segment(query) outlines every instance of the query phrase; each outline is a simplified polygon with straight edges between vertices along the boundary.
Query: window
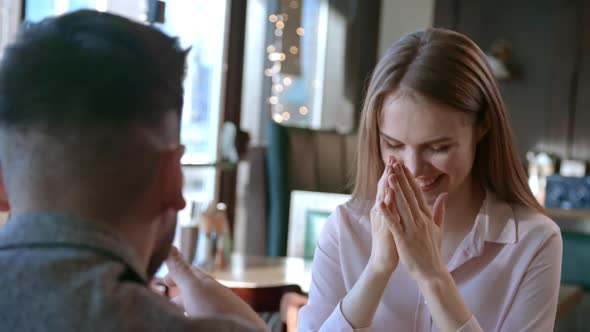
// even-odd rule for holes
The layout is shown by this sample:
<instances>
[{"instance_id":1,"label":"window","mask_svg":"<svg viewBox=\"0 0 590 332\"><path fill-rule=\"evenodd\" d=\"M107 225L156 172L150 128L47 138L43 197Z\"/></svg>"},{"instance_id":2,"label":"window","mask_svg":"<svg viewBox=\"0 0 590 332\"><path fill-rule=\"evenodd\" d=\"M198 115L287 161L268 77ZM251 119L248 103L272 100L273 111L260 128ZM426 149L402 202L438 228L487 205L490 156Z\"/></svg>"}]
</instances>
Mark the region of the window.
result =
<instances>
[{"instance_id":1,"label":"window","mask_svg":"<svg viewBox=\"0 0 590 332\"><path fill-rule=\"evenodd\" d=\"M124 1L118 0L25 0L25 20L32 22L37 22L49 16L54 16L81 9L93 9L101 11L106 11L121 15L137 21L145 22L147 19L148 6L146 0L128 0Z\"/></svg>"},{"instance_id":2,"label":"window","mask_svg":"<svg viewBox=\"0 0 590 332\"><path fill-rule=\"evenodd\" d=\"M166 4L165 19L163 30L169 34L178 37L183 47L191 49L187 59L188 66L187 71L181 137L187 149L182 161L185 165L196 165L211 164L217 162L217 152L218 130L220 121L224 70L224 55L227 1L194 0L190 1L178 0L167 0Z\"/></svg>"},{"instance_id":3,"label":"window","mask_svg":"<svg viewBox=\"0 0 590 332\"><path fill-rule=\"evenodd\" d=\"M190 0L166 0L165 5L164 23L160 25L161 29L170 35L178 37L182 47L191 49L187 57L187 73L184 85L184 105L181 129L181 141L187 148L182 160L185 179L185 197L187 201L187 208L179 214L179 224L188 223L192 213L199 213L200 209L217 197L219 173L219 131L223 105L224 92L226 33L228 9L228 0Z\"/></svg>"},{"instance_id":4,"label":"window","mask_svg":"<svg viewBox=\"0 0 590 332\"><path fill-rule=\"evenodd\" d=\"M0 58L2 57L3 51L5 46L13 39L16 34L18 30L19 25L21 16L21 2L18 0L0 0Z\"/></svg>"}]
</instances>

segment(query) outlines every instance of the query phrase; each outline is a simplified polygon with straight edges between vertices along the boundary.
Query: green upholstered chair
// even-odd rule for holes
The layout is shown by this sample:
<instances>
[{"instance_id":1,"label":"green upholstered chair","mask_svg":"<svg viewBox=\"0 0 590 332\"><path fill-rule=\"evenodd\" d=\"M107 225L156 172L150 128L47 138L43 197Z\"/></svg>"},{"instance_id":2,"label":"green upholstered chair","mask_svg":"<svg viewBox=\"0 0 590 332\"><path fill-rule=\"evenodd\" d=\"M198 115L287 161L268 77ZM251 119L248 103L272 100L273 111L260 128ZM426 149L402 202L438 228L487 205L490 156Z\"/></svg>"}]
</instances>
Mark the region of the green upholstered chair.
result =
<instances>
[{"instance_id":1,"label":"green upholstered chair","mask_svg":"<svg viewBox=\"0 0 590 332\"><path fill-rule=\"evenodd\" d=\"M268 145L266 153L267 193L267 238L268 242L267 251L270 256L286 256L290 200L290 191L297 190L337 193L350 193L348 185L349 177L354 161L357 142L356 134L342 134L335 131L323 131L283 126L273 121L269 121L268 130Z\"/></svg>"}]
</instances>

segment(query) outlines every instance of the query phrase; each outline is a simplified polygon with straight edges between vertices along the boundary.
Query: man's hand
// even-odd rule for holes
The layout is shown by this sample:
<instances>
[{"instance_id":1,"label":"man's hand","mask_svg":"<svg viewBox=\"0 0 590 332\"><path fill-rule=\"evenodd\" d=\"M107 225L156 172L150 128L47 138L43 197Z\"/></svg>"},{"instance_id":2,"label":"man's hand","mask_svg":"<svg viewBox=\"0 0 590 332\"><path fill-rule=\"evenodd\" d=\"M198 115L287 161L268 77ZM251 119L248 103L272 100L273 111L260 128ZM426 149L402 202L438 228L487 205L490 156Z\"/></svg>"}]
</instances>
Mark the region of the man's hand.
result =
<instances>
[{"instance_id":1,"label":"man's hand","mask_svg":"<svg viewBox=\"0 0 590 332\"><path fill-rule=\"evenodd\" d=\"M230 290L200 270L189 265L182 257L179 251L173 246L166 262L170 273L165 277L165 284L169 287L168 291L168 295L175 303L183 306L185 311L189 317L209 317L217 315L231 315L236 316L251 323L265 331L269 331L267 325L251 307Z\"/></svg>"}]
</instances>

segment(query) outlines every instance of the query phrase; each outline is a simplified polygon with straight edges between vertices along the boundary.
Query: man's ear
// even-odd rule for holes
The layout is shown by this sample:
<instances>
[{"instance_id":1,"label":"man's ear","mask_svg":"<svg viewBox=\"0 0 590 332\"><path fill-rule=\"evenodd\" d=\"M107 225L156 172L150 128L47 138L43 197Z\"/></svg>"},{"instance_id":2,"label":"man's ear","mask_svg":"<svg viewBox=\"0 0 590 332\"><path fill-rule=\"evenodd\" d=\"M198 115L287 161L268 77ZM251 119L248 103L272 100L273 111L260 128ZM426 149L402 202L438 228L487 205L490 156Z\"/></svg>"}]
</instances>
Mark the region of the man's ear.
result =
<instances>
[{"instance_id":1,"label":"man's ear","mask_svg":"<svg viewBox=\"0 0 590 332\"><path fill-rule=\"evenodd\" d=\"M0 211L5 212L9 212L10 208L8 200L8 196L5 188L4 181L4 177L1 166L0 167Z\"/></svg>"},{"instance_id":2,"label":"man's ear","mask_svg":"<svg viewBox=\"0 0 590 332\"><path fill-rule=\"evenodd\" d=\"M185 207L186 203L183 196L183 177L180 159L184 152L184 146L178 144L178 146L165 151L162 156L160 178L162 191L162 203L164 208L176 211L182 210Z\"/></svg>"}]
</instances>

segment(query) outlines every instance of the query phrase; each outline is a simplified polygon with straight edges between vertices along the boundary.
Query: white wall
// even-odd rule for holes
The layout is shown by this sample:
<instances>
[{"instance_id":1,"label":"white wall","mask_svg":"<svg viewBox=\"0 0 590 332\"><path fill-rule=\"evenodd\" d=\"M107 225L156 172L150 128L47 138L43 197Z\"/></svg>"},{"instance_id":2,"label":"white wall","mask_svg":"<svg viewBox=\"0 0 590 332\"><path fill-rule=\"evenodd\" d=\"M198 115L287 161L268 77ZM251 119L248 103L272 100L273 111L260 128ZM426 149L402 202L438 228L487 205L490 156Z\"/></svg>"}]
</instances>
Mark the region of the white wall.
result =
<instances>
[{"instance_id":1,"label":"white wall","mask_svg":"<svg viewBox=\"0 0 590 332\"><path fill-rule=\"evenodd\" d=\"M328 9L329 0L321 0L326 9L325 23L320 20L320 24L325 24L325 32L318 28L320 35L317 41L325 41L325 48L323 51L323 56L318 56L319 59L323 57L321 67L324 72L315 79L324 84L318 91L322 96L316 96L320 102L321 107L312 107L312 113L315 117L320 109L320 121L315 123L312 121L312 129L336 130L346 133L354 130L354 115L355 109L354 102L350 97L346 95L346 65L345 61L347 34L347 24L346 19L342 14L333 8ZM320 9L320 17L322 17L321 13L323 9Z\"/></svg>"},{"instance_id":2,"label":"white wall","mask_svg":"<svg viewBox=\"0 0 590 332\"><path fill-rule=\"evenodd\" d=\"M380 30L378 56L380 58L388 48L406 34L411 32L417 30L432 26L433 22L435 0L382 0L380 23Z\"/></svg>"}]
</instances>

